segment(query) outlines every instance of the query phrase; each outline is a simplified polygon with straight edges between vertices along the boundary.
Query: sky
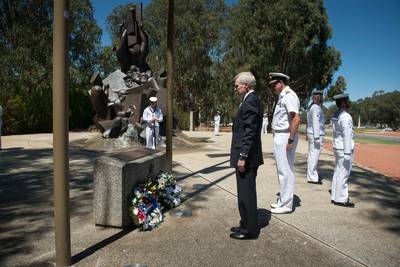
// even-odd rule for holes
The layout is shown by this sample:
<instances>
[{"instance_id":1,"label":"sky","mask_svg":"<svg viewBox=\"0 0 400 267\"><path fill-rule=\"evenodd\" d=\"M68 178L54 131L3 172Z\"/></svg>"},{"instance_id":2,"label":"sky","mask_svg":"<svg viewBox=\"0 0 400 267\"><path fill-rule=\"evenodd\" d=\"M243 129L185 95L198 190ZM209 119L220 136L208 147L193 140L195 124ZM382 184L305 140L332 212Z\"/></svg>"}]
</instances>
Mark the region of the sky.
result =
<instances>
[{"instance_id":1,"label":"sky","mask_svg":"<svg viewBox=\"0 0 400 267\"><path fill-rule=\"evenodd\" d=\"M325 0L325 6L333 32L332 38L328 42L329 46L334 46L341 54L342 64L334 75L334 79L340 75L345 77L347 84L347 92L350 96L351 101L370 96L377 90L388 92L400 89L400 1L396 0ZM108 45L112 42L107 31L106 18L117 5L138 2L131 0L92 0L95 10L95 18L103 31L102 40L102 45ZM237 0L226 0L230 3L235 3ZM141 2L145 5L150 1L146 0Z\"/></svg>"}]
</instances>

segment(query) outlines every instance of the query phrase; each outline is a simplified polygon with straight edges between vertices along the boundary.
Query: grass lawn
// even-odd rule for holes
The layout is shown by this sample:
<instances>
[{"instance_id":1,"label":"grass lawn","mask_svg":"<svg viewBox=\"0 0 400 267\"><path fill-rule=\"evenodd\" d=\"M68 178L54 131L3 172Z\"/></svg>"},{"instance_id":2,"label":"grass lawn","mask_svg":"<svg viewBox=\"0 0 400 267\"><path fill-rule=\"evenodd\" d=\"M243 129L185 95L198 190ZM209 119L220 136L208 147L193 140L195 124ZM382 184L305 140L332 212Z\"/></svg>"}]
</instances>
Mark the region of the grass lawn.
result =
<instances>
[{"instance_id":1,"label":"grass lawn","mask_svg":"<svg viewBox=\"0 0 400 267\"><path fill-rule=\"evenodd\" d=\"M396 145L400 145L400 141L384 140L380 140L369 138L355 138L355 143L368 144L379 144Z\"/></svg>"}]
</instances>

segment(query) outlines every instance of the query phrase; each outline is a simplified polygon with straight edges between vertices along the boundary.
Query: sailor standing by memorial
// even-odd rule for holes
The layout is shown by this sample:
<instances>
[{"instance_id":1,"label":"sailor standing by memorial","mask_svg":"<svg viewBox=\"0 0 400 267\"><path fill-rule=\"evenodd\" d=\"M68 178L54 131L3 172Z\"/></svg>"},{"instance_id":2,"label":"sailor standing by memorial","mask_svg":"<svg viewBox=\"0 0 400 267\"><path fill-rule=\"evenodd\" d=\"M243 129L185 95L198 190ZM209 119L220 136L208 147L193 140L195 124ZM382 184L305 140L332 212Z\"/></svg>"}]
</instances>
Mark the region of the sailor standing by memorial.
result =
<instances>
[{"instance_id":1,"label":"sailor standing by memorial","mask_svg":"<svg viewBox=\"0 0 400 267\"><path fill-rule=\"evenodd\" d=\"M214 117L214 135L217 136L219 135L220 125L220 113L218 110L216 114Z\"/></svg>"},{"instance_id":2,"label":"sailor standing by memorial","mask_svg":"<svg viewBox=\"0 0 400 267\"><path fill-rule=\"evenodd\" d=\"M322 184L317 170L319 157L323 146L325 131L325 121L322 106L323 90L316 90L312 92L312 102L307 111L307 129L306 138L308 142L308 148L307 171L307 182L314 184Z\"/></svg>"},{"instance_id":3,"label":"sailor standing by memorial","mask_svg":"<svg viewBox=\"0 0 400 267\"><path fill-rule=\"evenodd\" d=\"M269 121L268 122L268 117L267 113L264 113L263 117L262 128L262 134L267 134L267 130Z\"/></svg>"},{"instance_id":4,"label":"sailor standing by memorial","mask_svg":"<svg viewBox=\"0 0 400 267\"><path fill-rule=\"evenodd\" d=\"M149 97L150 105L144 110L143 115L143 120L146 124L146 147L152 149L156 149L158 141L159 135L159 123L164 120L163 119L163 115L161 109L157 107L157 103L158 99L155 97Z\"/></svg>"}]
</instances>

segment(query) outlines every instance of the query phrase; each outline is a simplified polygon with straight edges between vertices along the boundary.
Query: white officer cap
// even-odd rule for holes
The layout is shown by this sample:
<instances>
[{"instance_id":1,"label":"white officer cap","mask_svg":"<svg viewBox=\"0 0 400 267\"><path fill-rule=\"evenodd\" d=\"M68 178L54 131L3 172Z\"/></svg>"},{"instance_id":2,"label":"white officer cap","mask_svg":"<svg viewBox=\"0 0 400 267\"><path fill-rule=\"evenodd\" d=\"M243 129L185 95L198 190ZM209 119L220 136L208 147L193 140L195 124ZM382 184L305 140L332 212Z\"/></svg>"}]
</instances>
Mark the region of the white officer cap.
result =
<instances>
[{"instance_id":1,"label":"white officer cap","mask_svg":"<svg viewBox=\"0 0 400 267\"><path fill-rule=\"evenodd\" d=\"M149 100L151 102L157 102L158 98L157 100L157 97L150 97Z\"/></svg>"},{"instance_id":2,"label":"white officer cap","mask_svg":"<svg viewBox=\"0 0 400 267\"><path fill-rule=\"evenodd\" d=\"M274 72L270 72L269 75L270 80L269 84L273 84L279 81L280 80L284 80L282 81L288 82L290 78L288 75L281 73Z\"/></svg>"},{"instance_id":3,"label":"white officer cap","mask_svg":"<svg viewBox=\"0 0 400 267\"><path fill-rule=\"evenodd\" d=\"M324 94L323 90L315 90L311 93L314 95L319 94L319 95L323 95Z\"/></svg>"},{"instance_id":4,"label":"white officer cap","mask_svg":"<svg viewBox=\"0 0 400 267\"><path fill-rule=\"evenodd\" d=\"M334 98L332 99L336 100L345 98L349 98L349 95L347 94L338 94L332 97Z\"/></svg>"}]
</instances>

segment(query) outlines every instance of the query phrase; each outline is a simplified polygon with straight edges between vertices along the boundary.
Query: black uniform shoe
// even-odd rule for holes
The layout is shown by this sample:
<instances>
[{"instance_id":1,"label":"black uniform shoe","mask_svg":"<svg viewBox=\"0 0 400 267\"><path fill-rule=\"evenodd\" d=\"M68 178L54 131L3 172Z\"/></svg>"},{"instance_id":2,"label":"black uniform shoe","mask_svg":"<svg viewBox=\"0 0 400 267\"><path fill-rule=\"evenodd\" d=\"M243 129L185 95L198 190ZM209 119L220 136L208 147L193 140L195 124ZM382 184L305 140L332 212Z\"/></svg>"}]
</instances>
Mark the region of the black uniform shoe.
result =
<instances>
[{"instance_id":1,"label":"black uniform shoe","mask_svg":"<svg viewBox=\"0 0 400 267\"><path fill-rule=\"evenodd\" d=\"M242 228L240 226L238 227L233 227L229 230L232 230L230 231L236 233L241 232Z\"/></svg>"},{"instance_id":2,"label":"black uniform shoe","mask_svg":"<svg viewBox=\"0 0 400 267\"><path fill-rule=\"evenodd\" d=\"M322 181L321 182L320 180L316 182L312 181L307 181L307 183L314 184L322 185L323 184Z\"/></svg>"},{"instance_id":3,"label":"black uniform shoe","mask_svg":"<svg viewBox=\"0 0 400 267\"><path fill-rule=\"evenodd\" d=\"M335 205L344 207L353 208L355 207L355 204L350 202L351 201L344 202L346 203L338 202L331 200L331 204L332 203Z\"/></svg>"},{"instance_id":4,"label":"black uniform shoe","mask_svg":"<svg viewBox=\"0 0 400 267\"><path fill-rule=\"evenodd\" d=\"M230 238L241 240L249 240L258 239L258 235L246 234L241 233L237 232L230 234Z\"/></svg>"}]
</instances>

